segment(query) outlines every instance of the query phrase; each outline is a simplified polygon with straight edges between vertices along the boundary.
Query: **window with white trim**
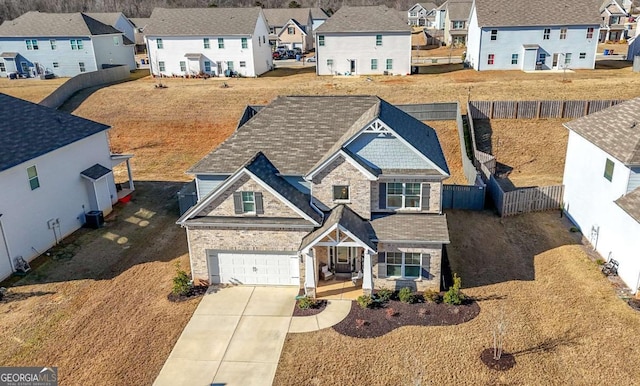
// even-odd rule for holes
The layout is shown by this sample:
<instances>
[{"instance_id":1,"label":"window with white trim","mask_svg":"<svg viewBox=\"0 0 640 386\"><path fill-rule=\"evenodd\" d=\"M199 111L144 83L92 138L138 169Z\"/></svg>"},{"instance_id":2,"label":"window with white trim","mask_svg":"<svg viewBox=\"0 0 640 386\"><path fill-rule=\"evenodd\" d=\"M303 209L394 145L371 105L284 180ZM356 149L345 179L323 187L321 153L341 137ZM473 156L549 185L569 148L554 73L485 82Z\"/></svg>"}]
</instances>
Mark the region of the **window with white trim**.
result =
<instances>
[{"instance_id":1,"label":"window with white trim","mask_svg":"<svg viewBox=\"0 0 640 386\"><path fill-rule=\"evenodd\" d=\"M325 36L323 35L319 35L318 38L319 46L325 46Z\"/></svg>"},{"instance_id":2,"label":"window with white trim","mask_svg":"<svg viewBox=\"0 0 640 386\"><path fill-rule=\"evenodd\" d=\"M38 41L34 39L35 40L26 40L26 49L29 50L39 50Z\"/></svg>"},{"instance_id":3,"label":"window with white trim","mask_svg":"<svg viewBox=\"0 0 640 386\"><path fill-rule=\"evenodd\" d=\"M241 45L242 49L247 49L248 47L248 42L247 38L241 38ZM258 41L260 45L260 38L258 38Z\"/></svg>"},{"instance_id":4,"label":"window with white trim","mask_svg":"<svg viewBox=\"0 0 640 386\"><path fill-rule=\"evenodd\" d=\"M225 48L224 43L224 38L218 38L218 47L219 49L223 49Z\"/></svg>"},{"instance_id":5,"label":"window with white trim","mask_svg":"<svg viewBox=\"0 0 640 386\"><path fill-rule=\"evenodd\" d=\"M240 67L242 68L246 67L246 61L240 61L239 64Z\"/></svg>"},{"instance_id":6,"label":"window with white trim","mask_svg":"<svg viewBox=\"0 0 640 386\"><path fill-rule=\"evenodd\" d=\"M86 70L85 64L86 63L82 62L77 63L79 64L79 71L81 72L85 72Z\"/></svg>"},{"instance_id":7,"label":"window with white trim","mask_svg":"<svg viewBox=\"0 0 640 386\"><path fill-rule=\"evenodd\" d=\"M545 28L543 32L543 40L549 40L550 38L551 29L549 28Z\"/></svg>"},{"instance_id":8,"label":"window with white trim","mask_svg":"<svg viewBox=\"0 0 640 386\"><path fill-rule=\"evenodd\" d=\"M255 212L255 196L254 192L250 191L243 191L242 194L242 208L244 213L250 213Z\"/></svg>"},{"instance_id":9,"label":"window with white trim","mask_svg":"<svg viewBox=\"0 0 640 386\"><path fill-rule=\"evenodd\" d=\"M210 49L210 39L208 38L203 38L203 48L206 49Z\"/></svg>"},{"instance_id":10,"label":"window with white trim","mask_svg":"<svg viewBox=\"0 0 640 386\"><path fill-rule=\"evenodd\" d=\"M180 67L180 71L182 72L186 72L186 62L184 61L180 61L179 63Z\"/></svg>"},{"instance_id":11,"label":"window with white trim","mask_svg":"<svg viewBox=\"0 0 640 386\"><path fill-rule=\"evenodd\" d=\"M518 54L512 54L511 60L511 64L513 65L517 65L518 63Z\"/></svg>"},{"instance_id":12,"label":"window with white trim","mask_svg":"<svg viewBox=\"0 0 640 386\"><path fill-rule=\"evenodd\" d=\"M571 63L572 53L566 53L565 56L564 63L565 65L569 65Z\"/></svg>"},{"instance_id":13,"label":"window with white trim","mask_svg":"<svg viewBox=\"0 0 640 386\"><path fill-rule=\"evenodd\" d=\"M387 183L387 199L386 208L420 208L421 202L421 183Z\"/></svg>"},{"instance_id":14,"label":"window with white trim","mask_svg":"<svg viewBox=\"0 0 640 386\"><path fill-rule=\"evenodd\" d=\"M51 51L52 50L56 50L57 48L57 44L55 39L51 39L50 42Z\"/></svg>"},{"instance_id":15,"label":"window with white trim","mask_svg":"<svg viewBox=\"0 0 640 386\"><path fill-rule=\"evenodd\" d=\"M593 37L594 32L594 28L593 27L589 27L588 29L587 27L587 31L586 38L588 39L592 39Z\"/></svg>"},{"instance_id":16,"label":"window with white trim","mask_svg":"<svg viewBox=\"0 0 640 386\"><path fill-rule=\"evenodd\" d=\"M164 61L160 61L158 62L159 70L160 72L164 72L166 70L165 66L165 62Z\"/></svg>"},{"instance_id":17,"label":"window with white trim","mask_svg":"<svg viewBox=\"0 0 640 386\"><path fill-rule=\"evenodd\" d=\"M159 38L156 41L157 49L163 49L163 39Z\"/></svg>"},{"instance_id":18,"label":"window with white trim","mask_svg":"<svg viewBox=\"0 0 640 386\"><path fill-rule=\"evenodd\" d=\"M604 176L608 181L612 181L613 176L614 168L615 165L613 161L607 158L606 161L605 165Z\"/></svg>"},{"instance_id":19,"label":"window with white trim","mask_svg":"<svg viewBox=\"0 0 640 386\"><path fill-rule=\"evenodd\" d=\"M498 30L494 29L495 30L491 30L491 34L490 39L491 41L495 41L497 40Z\"/></svg>"},{"instance_id":20,"label":"window with white trim","mask_svg":"<svg viewBox=\"0 0 640 386\"><path fill-rule=\"evenodd\" d=\"M295 35L295 31L294 27L290 26L287 29L287 34L290 35Z\"/></svg>"},{"instance_id":21,"label":"window with white trim","mask_svg":"<svg viewBox=\"0 0 640 386\"><path fill-rule=\"evenodd\" d=\"M419 278L421 274L422 255L420 253L406 252L386 252L386 263L387 277Z\"/></svg>"},{"instance_id":22,"label":"window with white trim","mask_svg":"<svg viewBox=\"0 0 640 386\"><path fill-rule=\"evenodd\" d=\"M386 59L386 70L392 70L393 68L393 59Z\"/></svg>"},{"instance_id":23,"label":"window with white trim","mask_svg":"<svg viewBox=\"0 0 640 386\"><path fill-rule=\"evenodd\" d=\"M348 201L350 198L350 192L349 185L334 185L333 188L333 200L336 201Z\"/></svg>"},{"instance_id":24,"label":"window with white trim","mask_svg":"<svg viewBox=\"0 0 640 386\"><path fill-rule=\"evenodd\" d=\"M560 34L559 39L561 40L565 40L567 36L567 28L564 28L560 29Z\"/></svg>"},{"instance_id":25,"label":"window with white trim","mask_svg":"<svg viewBox=\"0 0 640 386\"><path fill-rule=\"evenodd\" d=\"M40 187L38 175L37 170L35 165L32 166L27 168L28 181L29 181L30 186L31 190L34 190Z\"/></svg>"},{"instance_id":26,"label":"window with white trim","mask_svg":"<svg viewBox=\"0 0 640 386\"><path fill-rule=\"evenodd\" d=\"M0 72L6 72L5 62L4 64L4 62L0 62Z\"/></svg>"},{"instance_id":27,"label":"window with white trim","mask_svg":"<svg viewBox=\"0 0 640 386\"><path fill-rule=\"evenodd\" d=\"M371 59L371 70L377 70L378 66L377 59Z\"/></svg>"},{"instance_id":28,"label":"window with white trim","mask_svg":"<svg viewBox=\"0 0 640 386\"><path fill-rule=\"evenodd\" d=\"M382 35L376 35L376 46L382 46Z\"/></svg>"},{"instance_id":29,"label":"window with white trim","mask_svg":"<svg viewBox=\"0 0 640 386\"><path fill-rule=\"evenodd\" d=\"M494 63L495 54L488 54L488 58L487 63L489 65L493 65Z\"/></svg>"},{"instance_id":30,"label":"window with white trim","mask_svg":"<svg viewBox=\"0 0 640 386\"><path fill-rule=\"evenodd\" d=\"M453 21L453 29L464 29L465 27L465 21Z\"/></svg>"},{"instance_id":31,"label":"window with white trim","mask_svg":"<svg viewBox=\"0 0 640 386\"><path fill-rule=\"evenodd\" d=\"M210 73L211 71L211 62L209 61L204 61L204 65L205 71L206 73Z\"/></svg>"}]
</instances>

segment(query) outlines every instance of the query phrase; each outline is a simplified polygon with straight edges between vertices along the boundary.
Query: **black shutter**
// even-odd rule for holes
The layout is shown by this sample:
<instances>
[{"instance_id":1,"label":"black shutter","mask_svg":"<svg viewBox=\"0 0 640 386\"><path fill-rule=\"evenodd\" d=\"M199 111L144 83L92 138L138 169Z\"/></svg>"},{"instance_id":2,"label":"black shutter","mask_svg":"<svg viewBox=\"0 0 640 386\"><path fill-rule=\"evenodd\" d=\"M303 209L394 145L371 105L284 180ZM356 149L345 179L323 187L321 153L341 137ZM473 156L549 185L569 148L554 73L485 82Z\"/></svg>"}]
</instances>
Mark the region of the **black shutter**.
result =
<instances>
[{"instance_id":1,"label":"black shutter","mask_svg":"<svg viewBox=\"0 0 640 386\"><path fill-rule=\"evenodd\" d=\"M378 263L385 263L386 261L386 253L384 252L378 252Z\"/></svg>"},{"instance_id":2,"label":"black shutter","mask_svg":"<svg viewBox=\"0 0 640 386\"><path fill-rule=\"evenodd\" d=\"M421 209L427 211L429 210L430 192L430 184L428 183L423 183L422 186L422 198Z\"/></svg>"},{"instance_id":3,"label":"black shutter","mask_svg":"<svg viewBox=\"0 0 640 386\"><path fill-rule=\"evenodd\" d=\"M234 204L235 214L241 214L245 211L243 211L242 198L241 192L234 192L233 194Z\"/></svg>"},{"instance_id":4,"label":"black shutter","mask_svg":"<svg viewBox=\"0 0 640 386\"><path fill-rule=\"evenodd\" d=\"M261 192L254 192L255 206L256 214L261 215L259 214L264 214L263 203L263 197Z\"/></svg>"},{"instance_id":5,"label":"black shutter","mask_svg":"<svg viewBox=\"0 0 640 386\"><path fill-rule=\"evenodd\" d=\"M379 209L386 209L386 202L387 194L386 183L379 183Z\"/></svg>"}]
</instances>

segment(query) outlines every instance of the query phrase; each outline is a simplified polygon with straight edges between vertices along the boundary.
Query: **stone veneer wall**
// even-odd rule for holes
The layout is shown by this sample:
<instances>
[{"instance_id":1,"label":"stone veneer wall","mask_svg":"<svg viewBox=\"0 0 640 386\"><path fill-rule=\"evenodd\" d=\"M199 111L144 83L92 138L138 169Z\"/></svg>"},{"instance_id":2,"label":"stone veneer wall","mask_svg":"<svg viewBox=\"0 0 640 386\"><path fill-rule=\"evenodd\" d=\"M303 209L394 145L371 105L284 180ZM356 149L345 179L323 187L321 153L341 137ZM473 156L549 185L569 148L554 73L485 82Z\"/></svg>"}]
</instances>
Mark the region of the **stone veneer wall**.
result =
<instances>
[{"instance_id":1,"label":"stone veneer wall","mask_svg":"<svg viewBox=\"0 0 640 386\"><path fill-rule=\"evenodd\" d=\"M373 256L374 289L386 288L394 290L409 287L417 291L423 291L427 289L440 290L442 247L441 245L407 244L391 244L380 242L378 245L378 251L383 252L413 252L431 255L428 260L423 256L422 266L423 270L428 272L429 276L418 279L386 279L386 264L383 262L378 262L378 255Z\"/></svg>"},{"instance_id":2,"label":"stone veneer wall","mask_svg":"<svg viewBox=\"0 0 640 386\"><path fill-rule=\"evenodd\" d=\"M370 181L371 200L370 207L373 212L397 212L420 213L440 213L441 208L441 204L442 182L439 180L430 180L426 178L405 178L401 179L386 179L379 181ZM410 209L404 210L384 209L380 209L379 200L379 184L387 182L424 182L430 184L430 192L429 211L415 210Z\"/></svg>"}]
</instances>

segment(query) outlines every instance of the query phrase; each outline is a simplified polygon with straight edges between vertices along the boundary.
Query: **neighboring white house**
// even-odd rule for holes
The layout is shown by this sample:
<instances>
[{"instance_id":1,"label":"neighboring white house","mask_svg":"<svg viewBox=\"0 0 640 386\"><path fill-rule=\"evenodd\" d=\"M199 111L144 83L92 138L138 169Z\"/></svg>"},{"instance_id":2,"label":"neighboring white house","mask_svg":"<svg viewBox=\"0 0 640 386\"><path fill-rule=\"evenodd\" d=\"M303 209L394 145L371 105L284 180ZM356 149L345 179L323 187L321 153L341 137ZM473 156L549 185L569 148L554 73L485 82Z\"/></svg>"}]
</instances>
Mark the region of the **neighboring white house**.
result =
<instances>
[{"instance_id":1,"label":"neighboring white house","mask_svg":"<svg viewBox=\"0 0 640 386\"><path fill-rule=\"evenodd\" d=\"M115 28L123 33L127 38L131 42L135 42L135 26L133 22L120 12L115 12L111 13L84 13L94 19L99 21L104 24L109 25Z\"/></svg>"},{"instance_id":2,"label":"neighboring white house","mask_svg":"<svg viewBox=\"0 0 640 386\"><path fill-rule=\"evenodd\" d=\"M619 262L619 276L635 293L638 289L640 281L640 177L640 98L637 98L564 124L569 130L569 135L563 182L565 186L564 195L565 210L570 219L578 226L584 235L604 259L613 258Z\"/></svg>"},{"instance_id":3,"label":"neighboring white house","mask_svg":"<svg viewBox=\"0 0 640 386\"><path fill-rule=\"evenodd\" d=\"M273 66L272 55L268 40L269 30L261 7L252 8L201 8L173 9L155 8L144 31L152 74L156 76L192 76L206 73L213 76L228 75L233 72L243 76L254 77L269 71Z\"/></svg>"},{"instance_id":4,"label":"neighboring white house","mask_svg":"<svg viewBox=\"0 0 640 386\"><path fill-rule=\"evenodd\" d=\"M411 27L399 17L398 12L383 6L375 6L353 7L344 6L315 31L316 47L316 75L353 74L361 75L380 74L393 74L406 75L410 73L411 67Z\"/></svg>"},{"instance_id":5,"label":"neighboring white house","mask_svg":"<svg viewBox=\"0 0 640 386\"><path fill-rule=\"evenodd\" d=\"M95 71L111 65L126 65L135 70L134 43L124 36L122 32L83 13L52 13L28 12L13 20L5 21L0 27L0 75L5 77L15 72L23 76L33 76L49 73L64 77L71 77L83 72Z\"/></svg>"},{"instance_id":6,"label":"neighboring white house","mask_svg":"<svg viewBox=\"0 0 640 386\"><path fill-rule=\"evenodd\" d=\"M628 44L627 59L629 61L633 61L635 56L636 56L640 55L640 28L636 28L636 34L628 40Z\"/></svg>"},{"instance_id":7,"label":"neighboring white house","mask_svg":"<svg viewBox=\"0 0 640 386\"><path fill-rule=\"evenodd\" d=\"M599 34L600 18L597 8L585 7L582 1L573 1L539 0L534 3L527 0L498 1L492 0L475 0L471 12L467 42L466 63L477 70L521 70L525 71L559 69L594 69Z\"/></svg>"},{"instance_id":8,"label":"neighboring white house","mask_svg":"<svg viewBox=\"0 0 640 386\"><path fill-rule=\"evenodd\" d=\"M408 10L406 15L408 24L412 26L422 26L430 28L434 26L432 22L434 20L433 16L436 9L437 5L433 3L417 3Z\"/></svg>"},{"instance_id":9,"label":"neighboring white house","mask_svg":"<svg viewBox=\"0 0 640 386\"><path fill-rule=\"evenodd\" d=\"M107 132L108 126L0 93L0 187L0 281L14 272L16 258L21 257L28 261L41 254L84 224L86 212L101 211L106 215L112 211L112 205L126 194L130 194L133 189L131 179L129 189L117 191L112 171L113 166L123 161L128 162L129 156L119 156L110 154Z\"/></svg>"},{"instance_id":10,"label":"neighboring white house","mask_svg":"<svg viewBox=\"0 0 640 386\"><path fill-rule=\"evenodd\" d=\"M319 8L311 8L312 28L313 32L329 18L329 17L325 11L323 9Z\"/></svg>"}]
</instances>

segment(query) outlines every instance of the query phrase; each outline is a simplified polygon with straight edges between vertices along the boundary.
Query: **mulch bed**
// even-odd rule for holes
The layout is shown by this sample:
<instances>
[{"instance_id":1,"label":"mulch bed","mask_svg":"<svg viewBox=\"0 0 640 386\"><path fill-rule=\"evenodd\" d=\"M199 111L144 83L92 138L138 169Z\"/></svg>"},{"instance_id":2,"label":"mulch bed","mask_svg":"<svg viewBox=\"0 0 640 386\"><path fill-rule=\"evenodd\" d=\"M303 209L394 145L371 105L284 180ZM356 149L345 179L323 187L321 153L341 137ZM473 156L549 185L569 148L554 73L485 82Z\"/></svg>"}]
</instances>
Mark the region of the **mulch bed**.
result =
<instances>
[{"instance_id":1,"label":"mulch bed","mask_svg":"<svg viewBox=\"0 0 640 386\"><path fill-rule=\"evenodd\" d=\"M485 365L493 370L502 371L508 370L514 367L516 363L515 357L511 354L503 352L499 360L495 360L493 356L494 352L493 348L486 348L481 353L480 358Z\"/></svg>"},{"instance_id":2,"label":"mulch bed","mask_svg":"<svg viewBox=\"0 0 640 386\"><path fill-rule=\"evenodd\" d=\"M477 302L469 301L465 304L457 306L427 302L410 304L401 302L397 300L390 300L383 307L362 309L356 302L352 303L351 310L347 317L332 328L342 335L360 338L372 338L379 337L399 327L412 325L421 326L441 326L461 324L474 318L480 313L480 308Z\"/></svg>"},{"instance_id":3,"label":"mulch bed","mask_svg":"<svg viewBox=\"0 0 640 386\"><path fill-rule=\"evenodd\" d=\"M311 308L305 309L300 309L297 304L297 302L294 308L293 316L295 317L300 316L311 316L316 315L324 311L327 305L327 300L317 300L317 302L315 306Z\"/></svg>"},{"instance_id":4,"label":"mulch bed","mask_svg":"<svg viewBox=\"0 0 640 386\"><path fill-rule=\"evenodd\" d=\"M207 291L209 287L207 286L193 286L190 290L186 295L178 295L171 293L167 296L168 300L172 302L181 302L189 300L198 297L203 296Z\"/></svg>"},{"instance_id":5,"label":"mulch bed","mask_svg":"<svg viewBox=\"0 0 640 386\"><path fill-rule=\"evenodd\" d=\"M628 300L628 303L630 307L637 311L640 311L640 299L634 298Z\"/></svg>"}]
</instances>

